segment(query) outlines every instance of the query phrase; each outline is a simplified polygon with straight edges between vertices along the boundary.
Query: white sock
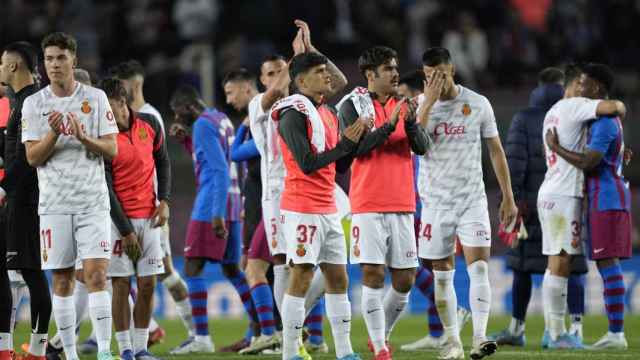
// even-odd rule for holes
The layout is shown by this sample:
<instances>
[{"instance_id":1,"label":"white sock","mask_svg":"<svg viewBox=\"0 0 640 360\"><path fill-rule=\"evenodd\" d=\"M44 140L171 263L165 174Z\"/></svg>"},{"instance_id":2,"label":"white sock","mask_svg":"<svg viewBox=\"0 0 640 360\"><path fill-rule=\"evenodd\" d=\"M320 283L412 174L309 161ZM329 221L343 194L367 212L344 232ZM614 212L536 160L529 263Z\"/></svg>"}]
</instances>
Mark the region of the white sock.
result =
<instances>
[{"instance_id":1,"label":"white sock","mask_svg":"<svg viewBox=\"0 0 640 360\"><path fill-rule=\"evenodd\" d=\"M153 332L157 330L160 326L159 325L152 316L149 323L149 327L147 328L148 332Z\"/></svg>"},{"instance_id":2,"label":"white sock","mask_svg":"<svg viewBox=\"0 0 640 360\"><path fill-rule=\"evenodd\" d=\"M133 334L133 339L134 353L137 354L141 351L147 351L147 345L149 337L149 328L135 328Z\"/></svg>"},{"instance_id":3,"label":"white sock","mask_svg":"<svg viewBox=\"0 0 640 360\"><path fill-rule=\"evenodd\" d=\"M516 336L520 336L524 334L525 328L525 321L514 318L512 318L509 327L509 331L512 335Z\"/></svg>"},{"instance_id":4,"label":"white sock","mask_svg":"<svg viewBox=\"0 0 640 360\"><path fill-rule=\"evenodd\" d=\"M13 349L12 338L12 334L10 333L0 333L0 351L11 350Z\"/></svg>"},{"instance_id":5,"label":"white sock","mask_svg":"<svg viewBox=\"0 0 640 360\"><path fill-rule=\"evenodd\" d=\"M362 288L362 304L361 302L362 311L369 337L373 345L375 354L385 348L385 313L383 305L384 288L377 289L368 287L363 285Z\"/></svg>"},{"instance_id":6,"label":"white sock","mask_svg":"<svg viewBox=\"0 0 640 360\"><path fill-rule=\"evenodd\" d=\"M489 268L488 263L483 260L478 260L467 266L470 282L469 297L472 316L474 344L486 341L486 332L491 306L491 291L488 274Z\"/></svg>"},{"instance_id":7,"label":"white sock","mask_svg":"<svg viewBox=\"0 0 640 360\"><path fill-rule=\"evenodd\" d=\"M545 274L543 282L543 305L547 308L549 320L548 321L549 328L548 328L551 339L556 340L558 336L566 332L565 320L567 296L568 278L567 278L549 274Z\"/></svg>"},{"instance_id":8,"label":"white sock","mask_svg":"<svg viewBox=\"0 0 640 360\"><path fill-rule=\"evenodd\" d=\"M131 338L131 333L128 329L123 331L118 331L115 333L115 337L117 342L120 354L124 353L124 351L128 350L132 351L133 350Z\"/></svg>"},{"instance_id":9,"label":"white sock","mask_svg":"<svg viewBox=\"0 0 640 360\"><path fill-rule=\"evenodd\" d=\"M112 282L110 278L108 278L106 284L106 290L108 293L110 298L112 298L113 294ZM95 328L92 326L91 332L88 338L87 339L93 341L97 343L97 339L96 332ZM130 325L130 329L133 328L133 324L132 320L131 320ZM134 308L130 306L130 309ZM132 315L131 319L133 319Z\"/></svg>"},{"instance_id":10,"label":"white sock","mask_svg":"<svg viewBox=\"0 0 640 360\"><path fill-rule=\"evenodd\" d=\"M546 302L544 299L547 295L545 291L544 284L544 280L549 274L550 276L550 270L546 268L543 278L542 292L543 300L543 306L542 306L544 322L544 331L548 332L549 328L549 318L548 307L546 306Z\"/></svg>"},{"instance_id":11,"label":"white sock","mask_svg":"<svg viewBox=\"0 0 640 360\"><path fill-rule=\"evenodd\" d=\"M305 312L304 306L305 298L292 296L285 293L282 305L282 309L281 313L283 330L282 337L282 349L283 359L289 359L297 355L298 349L298 338L300 337L304 322Z\"/></svg>"},{"instance_id":12,"label":"white sock","mask_svg":"<svg viewBox=\"0 0 640 360\"><path fill-rule=\"evenodd\" d=\"M434 294L436 305L443 327L446 338L453 337L459 341L459 335L457 319L457 299L453 283L455 270L445 271L440 271L434 270L433 272L435 281Z\"/></svg>"},{"instance_id":13,"label":"white sock","mask_svg":"<svg viewBox=\"0 0 640 360\"><path fill-rule=\"evenodd\" d=\"M44 356L46 352L46 347L48 335L47 333L41 334L37 334L31 333L30 338L29 353L35 356Z\"/></svg>"},{"instance_id":14,"label":"white sock","mask_svg":"<svg viewBox=\"0 0 640 360\"><path fill-rule=\"evenodd\" d=\"M318 267L315 272L311 282L308 290L305 296L305 315L308 315L313 308L317 303L324 293L325 285L325 279L323 273Z\"/></svg>"},{"instance_id":15,"label":"white sock","mask_svg":"<svg viewBox=\"0 0 640 360\"><path fill-rule=\"evenodd\" d=\"M75 281L74 294L73 292L76 315L76 326L79 326L86 317L87 313L88 299L88 291L85 284L79 281Z\"/></svg>"},{"instance_id":16,"label":"white sock","mask_svg":"<svg viewBox=\"0 0 640 360\"><path fill-rule=\"evenodd\" d=\"M76 341L75 330L76 316L73 296L64 297L53 295L52 300L52 305L54 317L61 338L66 359L71 360L75 360L79 359L76 349Z\"/></svg>"},{"instance_id":17,"label":"white sock","mask_svg":"<svg viewBox=\"0 0 640 360\"><path fill-rule=\"evenodd\" d=\"M111 311L111 297L106 290L90 293L88 297L89 312L93 328L96 334L96 340L98 347L98 352L106 352L110 351L112 322Z\"/></svg>"},{"instance_id":18,"label":"white sock","mask_svg":"<svg viewBox=\"0 0 640 360\"><path fill-rule=\"evenodd\" d=\"M353 354L352 344L350 339L351 321L351 305L346 293L342 294L325 294L325 299L326 315L330 322L335 348L337 358L339 359L347 355Z\"/></svg>"},{"instance_id":19,"label":"white sock","mask_svg":"<svg viewBox=\"0 0 640 360\"><path fill-rule=\"evenodd\" d=\"M193 336L195 332L194 325L192 319L192 310L190 302L188 298L184 299L185 300L175 302L177 312L189 334L189 336Z\"/></svg>"},{"instance_id":20,"label":"white sock","mask_svg":"<svg viewBox=\"0 0 640 360\"><path fill-rule=\"evenodd\" d=\"M283 301L288 284L289 280L289 267L285 264L280 265L276 265L273 267L274 277L274 283L273 288L275 303L282 316L283 310Z\"/></svg>"},{"instance_id":21,"label":"white sock","mask_svg":"<svg viewBox=\"0 0 640 360\"><path fill-rule=\"evenodd\" d=\"M385 314L385 339L388 339L395 325L399 319L403 312L408 302L410 292L402 293L395 290L392 285L387 292L384 298L383 303Z\"/></svg>"}]
</instances>

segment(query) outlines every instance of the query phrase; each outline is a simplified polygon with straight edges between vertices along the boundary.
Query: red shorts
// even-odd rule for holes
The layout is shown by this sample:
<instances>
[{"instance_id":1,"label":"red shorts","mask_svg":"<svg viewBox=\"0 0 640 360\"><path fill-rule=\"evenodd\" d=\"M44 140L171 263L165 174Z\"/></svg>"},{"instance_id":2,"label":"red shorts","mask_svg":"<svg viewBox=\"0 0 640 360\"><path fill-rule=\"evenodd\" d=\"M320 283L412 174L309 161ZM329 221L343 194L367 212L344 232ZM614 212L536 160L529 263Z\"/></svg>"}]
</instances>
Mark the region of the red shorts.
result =
<instances>
[{"instance_id":1,"label":"red shorts","mask_svg":"<svg viewBox=\"0 0 640 360\"><path fill-rule=\"evenodd\" d=\"M190 220L188 224L187 233L185 241L184 256L188 258L205 258L209 260L219 262L224 259L227 246L227 240L219 238L214 234L211 223L209 222L194 220ZM229 232L230 229L230 224L227 220L226 225Z\"/></svg>"},{"instance_id":2,"label":"red shorts","mask_svg":"<svg viewBox=\"0 0 640 360\"><path fill-rule=\"evenodd\" d=\"M598 260L614 258L618 258L622 259L631 257L632 252L631 233L631 225L630 214L628 211L616 210L610 210L606 211L589 211L589 235L588 244L589 256L591 260Z\"/></svg>"},{"instance_id":3,"label":"red shorts","mask_svg":"<svg viewBox=\"0 0 640 360\"><path fill-rule=\"evenodd\" d=\"M257 259L272 263L273 259L270 253L269 246L267 239L263 220L261 220L255 229L247 255L249 259Z\"/></svg>"}]
</instances>

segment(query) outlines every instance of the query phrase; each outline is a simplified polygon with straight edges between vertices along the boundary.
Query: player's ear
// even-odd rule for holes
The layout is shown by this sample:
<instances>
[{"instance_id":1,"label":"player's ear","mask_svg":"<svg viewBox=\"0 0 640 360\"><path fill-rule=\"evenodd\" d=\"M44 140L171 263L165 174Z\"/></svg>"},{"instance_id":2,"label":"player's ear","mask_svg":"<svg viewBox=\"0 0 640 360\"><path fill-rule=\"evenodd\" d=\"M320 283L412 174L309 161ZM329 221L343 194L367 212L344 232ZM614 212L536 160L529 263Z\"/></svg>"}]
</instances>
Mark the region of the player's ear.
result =
<instances>
[{"instance_id":1,"label":"player's ear","mask_svg":"<svg viewBox=\"0 0 640 360\"><path fill-rule=\"evenodd\" d=\"M368 81L373 81L374 77L375 79L375 75L376 75L374 70L365 70L365 76Z\"/></svg>"}]
</instances>

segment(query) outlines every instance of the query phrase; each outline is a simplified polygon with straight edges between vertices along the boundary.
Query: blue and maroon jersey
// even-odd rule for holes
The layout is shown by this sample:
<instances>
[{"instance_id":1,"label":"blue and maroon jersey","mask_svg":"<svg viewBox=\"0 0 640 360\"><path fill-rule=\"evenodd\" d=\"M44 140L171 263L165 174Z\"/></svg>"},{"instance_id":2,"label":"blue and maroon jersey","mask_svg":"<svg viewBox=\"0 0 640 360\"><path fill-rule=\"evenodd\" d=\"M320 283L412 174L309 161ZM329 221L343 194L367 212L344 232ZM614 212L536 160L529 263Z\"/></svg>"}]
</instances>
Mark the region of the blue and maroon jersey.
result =
<instances>
[{"instance_id":1,"label":"blue and maroon jersey","mask_svg":"<svg viewBox=\"0 0 640 360\"><path fill-rule=\"evenodd\" d=\"M630 210L630 193L628 185L622 174L624 151L623 130L620 118L600 117L591 124L587 147L590 151L596 151L603 154L602 160L593 171L587 173L587 187L590 211L619 210Z\"/></svg>"},{"instance_id":2,"label":"blue and maroon jersey","mask_svg":"<svg viewBox=\"0 0 640 360\"><path fill-rule=\"evenodd\" d=\"M196 179L197 193L191 216L192 220L209 221L214 217L223 217L229 221L240 221L240 216L242 204L236 164L231 162L231 147L234 137L234 129L232 123L225 114L214 109L206 109L193 124L193 157Z\"/></svg>"}]
</instances>

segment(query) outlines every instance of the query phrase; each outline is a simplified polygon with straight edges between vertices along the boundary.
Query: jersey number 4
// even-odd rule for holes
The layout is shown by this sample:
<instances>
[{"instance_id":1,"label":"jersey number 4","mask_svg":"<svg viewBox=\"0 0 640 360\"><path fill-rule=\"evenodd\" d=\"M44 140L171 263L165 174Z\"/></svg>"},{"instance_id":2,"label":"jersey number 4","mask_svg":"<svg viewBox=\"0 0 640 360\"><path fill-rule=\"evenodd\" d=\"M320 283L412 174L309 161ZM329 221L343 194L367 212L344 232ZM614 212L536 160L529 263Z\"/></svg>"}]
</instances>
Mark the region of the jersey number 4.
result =
<instances>
[{"instance_id":1,"label":"jersey number 4","mask_svg":"<svg viewBox=\"0 0 640 360\"><path fill-rule=\"evenodd\" d=\"M432 225L427 223L428 224L424 224L422 231L422 237L426 238L428 242L429 241L430 241L432 237L431 233L432 229Z\"/></svg>"}]
</instances>

